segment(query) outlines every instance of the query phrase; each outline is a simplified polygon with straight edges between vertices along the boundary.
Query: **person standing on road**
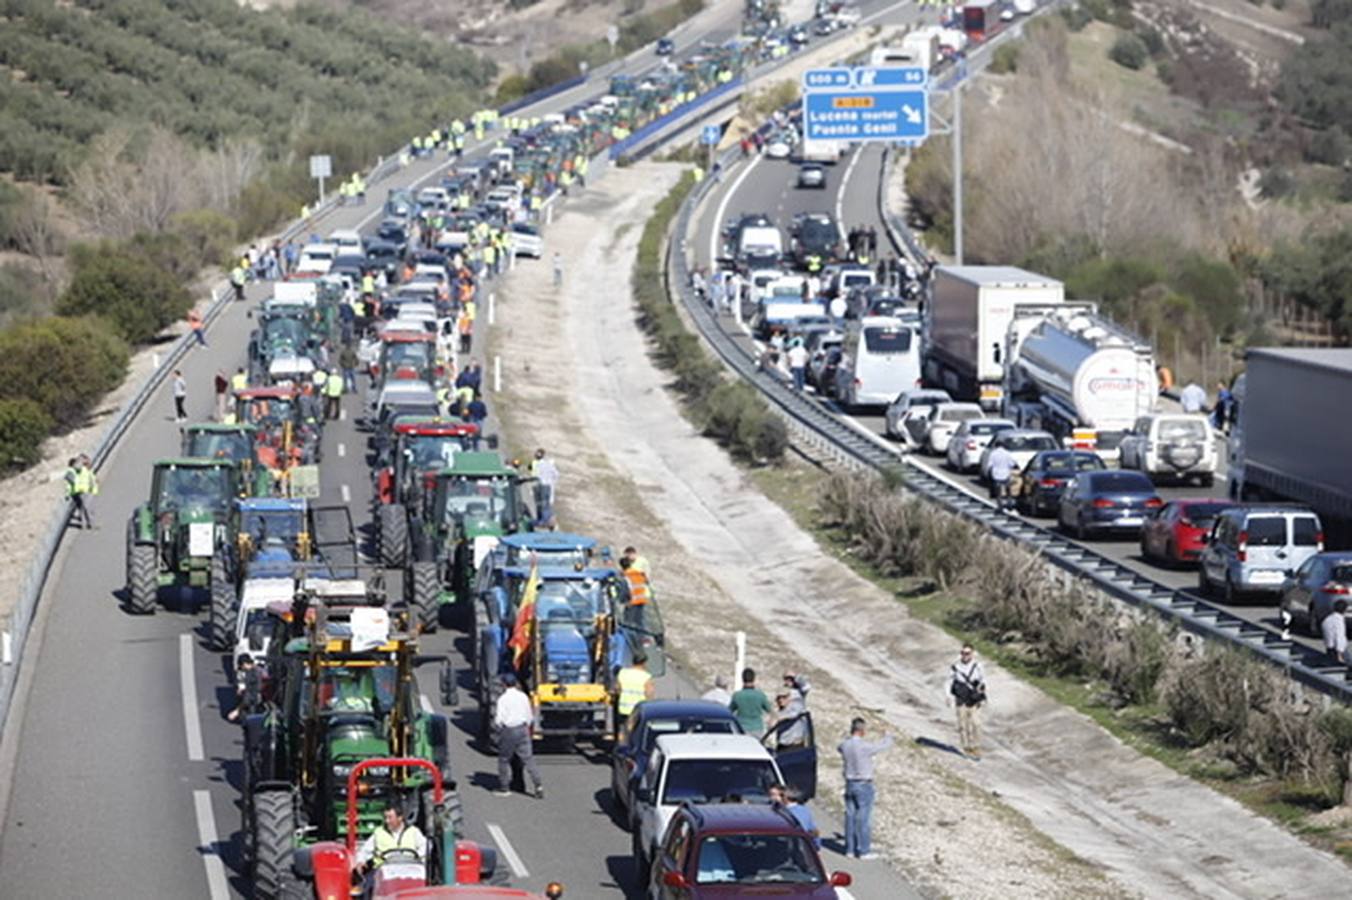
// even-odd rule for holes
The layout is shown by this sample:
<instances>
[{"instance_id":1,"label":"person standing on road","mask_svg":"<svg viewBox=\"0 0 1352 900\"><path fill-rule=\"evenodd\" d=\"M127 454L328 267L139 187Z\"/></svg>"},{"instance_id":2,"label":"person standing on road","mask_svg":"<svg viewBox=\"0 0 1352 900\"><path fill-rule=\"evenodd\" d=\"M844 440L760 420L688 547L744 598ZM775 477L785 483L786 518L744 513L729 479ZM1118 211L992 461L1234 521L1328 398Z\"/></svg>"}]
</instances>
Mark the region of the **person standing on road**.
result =
<instances>
[{"instance_id":1,"label":"person standing on road","mask_svg":"<svg viewBox=\"0 0 1352 900\"><path fill-rule=\"evenodd\" d=\"M553 270L554 287L558 288L562 286L564 274L564 265L562 255L556 251L552 256Z\"/></svg>"},{"instance_id":2,"label":"person standing on road","mask_svg":"<svg viewBox=\"0 0 1352 900\"><path fill-rule=\"evenodd\" d=\"M733 694L728 707L741 724L744 732L759 738L765 734L767 725L766 716L774 714L774 709L765 693L755 686L756 677L754 669L748 667L742 671L742 688Z\"/></svg>"},{"instance_id":3,"label":"person standing on road","mask_svg":"<svg viewBox=\"0 0 1352 900\"><path fill-rule=\"evenodd\" d=\"M988 474L990 481L990 497L999 509L1005 509L1008 505L1010 493L1009 489L1014 469L1017 463L1011 452L1002 445L996 445L990 452L988 459Z\"/></svg>"},{"instance_id":4,"label":"person standing on road","mask_svg":"<svg viewBox=\"0 0 1352 900\"><path fill-rule=\"evenodd\" d=\"M245 298L245 287L247 280L247 271L243 265L236 265L231 273L230 279L235 295L235 301L243 301Z\"/></svg>"},{"instance_id":5,"label":"person standing on road","mask_svg":"<svg viewBox=\"0 0 1352 900\"><path fill-rule=\"evenodd\" d=\"M1347 653L1348 643L1346 623L1347 600L1339 599L1334 602L1331 613L1325 616L1320 625L1326 651L1339 665L1347 662Z\"/></svg>"},{"instance_id":6,"label":"person standing on road","mask_svg":"<svg viewBox=\"0 0 1352 900\"><path fill-rule=\"evenodd\" d=\"M530 469L538 481L536 486L538 518L540 524L548 524L553 518L553 508L559 475L558 469L552 458L547 455L544 448L538 448Z\"/></svg>"},{"instance_id":7,"label":"person standing on road","mask_svg":"<svg viewBox=\"0 0 1352 900\"><path fill-rule=\"evenodd\" d=\"M231 389L236 392L245 390L248 385L248 376L245 368L241 366L231 379Z\"/></svg>"},{"instance_id":8,"label":"person standing on road","mask_svg":"<svg viewBox=\"0 0 1352 900\"><path fill-rule=\"evenodd\" d=\"M631 666L622 667L617 674L617 685L618 689L616 709L619 722L626 720L639 703L654 698L655 687L652 675L647 670L647 656L643 651L635 652Z\"/></svg>"},{"instance_id":9,"label":"person standing on road","mask_svg":"<svg viewBox=\"0 0 1352 900\"><path fill-rule=\"evenodd\" d=\"M261 683L261 676L251 655L243 652L236 661L236 691L238 699L237 705L226 717L228 721L238 722L241 717L260 710L262 706Z\"/></svg>"},{"instance_id":10,"label":"person standing on road","mask_svg":"<svg viewBox=\"0 0 1352 900\"><path fill-rule=\"evenodd\" d=\"M70 459L64 477L67 493L72 502L71 526L92 530L94 526L88 498L97 494L99 489L97 479L92 470L88 456L82 455ZM75 521L76 515L79 515L79 525Z\"/></svg>"},{"instance_id":11,"label":"person standing on road","mask_svg":"<svg viewBox=\"0 0 1352 900\"><path fill-rule=\"evenodd\" d=\"M230 381L225 374L224 370L218 369L214 378L215 416L216 422L224 422L227 410L227 401L230 389Z\"/></svg>"},{"instance_id":12,"label":"person standing on road","mask_svg":"<svg viewBox=\"0 0 1352 900\"><path fill-rule=\"evenodd\" d=\"M805 385L806 369L809 355L801 339L794 339L787 352L787 359L793 379L794 390L800 393L804 391Z\"/></svg>"},{"instance_id":13,"label":"person standing on road","mask_svg":"<svg viewBox=\"0 0 1352 900\"><path fill-rule=\"evenodd\" d=\"M325 397L325 420L338 420L341 412L341 398L344 392L345 379L335 372L326 377L323 388Z\"/></svg>"},{"instance_id":14,"label":"person standing on road","mask_svg":"<svg viewBox=\"0 0 1352 900\"><path fill-rule=\"evenodd\" d=\"M959 659L951 665L948 680L949 703L956 704L959 741L962 751L970 756L980 758L980 742L978 712L987 699L984 671L971 644L963 644Z\"/></svg>"},{"instance_id":15,"label":"person standing on road","mask_svg":"<svg viewBox=\"0 0 1352 900\"><path fill-rule=\"evenodd\" d=\"M777 691L775 700L777 720L780 724L776 736L776 750L780 751L805 748L807 742L807 723L802 717L807 712L802 695L792 688L786 686Z\"/></svg>"},{"instance_id":16,"label":"person standing on road","mask_svg":"<svg viewBox=\"0 0 1352 900\"><path fill-rule=\"evenodd\" d=\"M878 741L866 741L866 724L863 718L852 719L850 736L837 747L843 759L845 787L845 855L863 859L877 858L871 851L871 817L875 799L874 772L874 756L892 746L892 737L884 732Z\"/></svg>"},{"instance_id":17,"label":"person standing on road","mask_svg":"<svg viewBox=\"0 0 1352 900\"><path fill-rule=\"evenodd\" d=\"M720 674L715 677L713 686L701 696L702 700L716 703L724 707L729 707L732 697L728 687L728 680L725 676Z\"/></svg>"},{"instance_id":18,"label":"person standing on road","mask_svg":"<svg viewBox=\"0 0 1352 900\"><path fill-rule=\"evenodd\" d=\"M541 775L534 759L531 732L534 720L534 711L529 698L518 686L515 674L508 672L501 675L501 683L504 689L497 701L494 713L494 724L498 731L498 769L499 785L495 795L500 796L511 796L511 763L514 757L519 760L531 780L536 798L543 799L543 788Z\"/></svg>"},{"instance_id":19,"label":"person standing on road","mask_svg":"<svg viewBox=\"0 0 1352 900\"><path fill-rule=\"evenodd\" d=\"M356 394L357 388L356 370L359 364L359 357L352 343L346 342L339 354L338 359L339 366L342 372L342 378L345 391Z\"/></svg>"},{"instance_id":20,"label":"person standing on road","mask_svg":"<svg viewBox=\"0 0 1352 900\"><path fill-rule=\"evenodd\" d=\"M640 554L635 546L631 545L625 547L619 561L620 566L624 571L632 570L647 576L651 576L650 565L647 559Z\"/></svg>"},{"instance_id":21,"label":"person standing on road","mask_svg":"<svg viewBox=\"0 0 1352 900\"><path fill-rule=\"evenodd\" d=\"M205 327L203 318L196 308L188 310L187 317L187 322L198 346L204 347L208 346L205 336L204 329Z\"/></svg>"},{"instance_id":22,"label":"person standing on road","mask_svg":"<svg viewBox=\"0 0 1352 900\"><path fill-rule=\"evenodd\" d=\"M175 369L173 373L172 392L175 411L175 422L181 423L187 420L187 414L185 406L187 391L187 387L181 370Z\"/></svg>"},{"instance_id":23,"label":"person standing on road","mask_svg":"<svg viewBox=\"0 0 1352 900\"><path fill-rule=\"evenodd\" d=\"M1179 400L1184 413L1197 413L1202 412L1206 404L1207 395L1204 389L1194 382L1190 382L1180 393Z\"/></svg>"}]
</instances>

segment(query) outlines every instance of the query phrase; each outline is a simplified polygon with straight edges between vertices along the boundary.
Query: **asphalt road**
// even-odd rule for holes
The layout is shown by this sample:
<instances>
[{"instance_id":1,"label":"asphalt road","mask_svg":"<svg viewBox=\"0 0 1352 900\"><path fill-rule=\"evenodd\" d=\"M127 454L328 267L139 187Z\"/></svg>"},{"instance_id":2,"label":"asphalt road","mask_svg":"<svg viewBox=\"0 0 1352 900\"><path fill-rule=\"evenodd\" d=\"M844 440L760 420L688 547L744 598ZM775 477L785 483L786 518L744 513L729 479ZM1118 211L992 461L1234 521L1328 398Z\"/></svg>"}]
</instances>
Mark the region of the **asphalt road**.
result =
<instances>
[{"instance_id":1,"label":"asphalt road","mask_svg":"<svg viewBox=\"0 0 1352 900\"><path fill-rule=\"evenodd\" d=\"M718 243L721 224L743 213L767 213L786 233L794 215L801 212L827 212L834 216L844 231L855 226L870 226L878 230L882 254L892 255L878 208L878 190L882 159L880 147L866 146L856 149L840 163L827 167L828 178L825 190L796 188L796 165L788 161L757 158L737 164L722 174L722 185L711 194L697 214L690 242L696 264L710 269L719 252ZM1166 585L1195 593L1197 575L1192 566L1166 566L1142 557L1137 539L1104 538L1085 542L1088 546ZM988 492L974 475L962 475L948 470L942 459L910 453L911 461L984 499ZM1201 488L1193 485L1163 486L1158 491L1164 500L1224 496L1225 452L1221 447L1221 466L1214 488ZM818 401L843 418L850 419L890 447L897 446L886 437L883 410L847 415L828 398ZM1228 609L1237 616L1281 630L1275 601L1256 600ZM743 346L752 347L755 341L733 317L722 316L720 322ZM1292 638L1309 646L1317 646L1316 640L1294 633ZM1054 519L1030 519L1044 527L1055 525Z\"/></svg>"},{"instance_id":2,"label":"asphalt road","mask_svg":"<svg viewBox=\"0 0 1352 900\"><path fill-rule=\"evenodd\" d=\"M49 581L27 665L33 666L29 691L16 706L11 727L21 729L13 758L5 761L10 790L0 843L0 893L6 896L221 897L249 894L239 835L240 734L222 715L234 704L226 656L207 652L194 594L164 591L155 616L133 617L120 608L126 517L148 494L150 462L177 453L179 438L167 382L127 433L101 474L102 491L93 505L98 528L68 536ZM469 837L498 846L502 866L517 886L539 889L550 880L564 880L572 897L633 894L628 835L607 820L608 762L596 752L550 754L541 759L548 789L546 800L491 798L495 763L470 744L475 715L469 690L462 690L463 711L446 710L455 724L452 758L463 790ZM349 503L357 526L368 531L371 483L362 438L353 427L360 400L350 396L344 399L344 418L325 429L321 503ZM184 363L191 418L205 421L211 412L213 375L242 365L251 323L245 312L268 293L266 286L252 286L247 303L231 307L211 326L208 348L193 350ZM373 186L366 205L337 209L315 224L316 232L374 225L387 188L423 184L446 163L421 161ZM885 868L875 862L853 870L860 880L852 896L884 899L910 893ZM724 4L728 12L703 20L706 30L680 42L691 48L700 36L721 41L736 30L737 4ZM560 109L603 90L595 80L525 111L533 115ZM450 651L463 659L462 634L444 631L429 639L429 652ZM429 705L440 709L433 671L419 678ZM664 695L691 694L692 686L669 676L660 687ZM625 60L624 69L641 71L651 63L642 51ZM866 4L866 12L889 4Z\"/></svg>"}]
</instances>

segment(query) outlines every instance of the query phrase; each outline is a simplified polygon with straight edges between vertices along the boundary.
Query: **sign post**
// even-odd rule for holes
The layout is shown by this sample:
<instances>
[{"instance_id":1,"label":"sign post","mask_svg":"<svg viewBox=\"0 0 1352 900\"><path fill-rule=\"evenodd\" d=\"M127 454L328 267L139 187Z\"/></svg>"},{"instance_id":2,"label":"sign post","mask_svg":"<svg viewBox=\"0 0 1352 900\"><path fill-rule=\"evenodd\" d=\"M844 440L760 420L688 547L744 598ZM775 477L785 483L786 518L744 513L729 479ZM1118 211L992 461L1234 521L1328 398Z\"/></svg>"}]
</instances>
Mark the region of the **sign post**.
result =
<instances>
[{"instance_id":1,"label":"sign post","mask_svg":"<svg viewBox=\"0 0 1352 900\"><path fill-rule=\"evenodd\" d=\"M714 150L721 137L721 127L716 124L707 124L702 129L700 141L706 148L706 171L712 173Z\"/></svg>"},{"instance_id":2,"label":"sign post","mask_svg":"<svg viewBox=\"0 0 1352 900\"><path fill-rule=\"evenodd\" d=\"M325 197L324 180L332 175L332 166L331 155L312 155L309 159L310 176L319 181L319 204L323 204Z\"/></svg>"}]
</instances>

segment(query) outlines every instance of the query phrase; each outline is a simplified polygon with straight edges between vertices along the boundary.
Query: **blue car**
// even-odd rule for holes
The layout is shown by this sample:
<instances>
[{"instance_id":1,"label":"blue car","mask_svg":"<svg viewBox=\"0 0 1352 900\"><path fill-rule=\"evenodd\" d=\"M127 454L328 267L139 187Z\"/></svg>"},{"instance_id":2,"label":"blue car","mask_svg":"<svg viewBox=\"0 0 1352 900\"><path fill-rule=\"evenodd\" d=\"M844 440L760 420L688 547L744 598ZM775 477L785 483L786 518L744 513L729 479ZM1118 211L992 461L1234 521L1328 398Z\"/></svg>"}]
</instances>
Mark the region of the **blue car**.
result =
<instances>
[{"instance_id":1,"label":"blue car","mask_svg":"<svg viewBox=\"0 0 1352 900\"><path fill-rule=\"evenodd\" d=\"M657 56L668 56L674 53L675 48L674 41L668 37L664 37L659 39L656 43L655 51Z\"/></svg>"},{"instance_id":2,"label":"blue car","mask_svg":"<svg viewBox=\"0 0 1352 900\"><path fill-rule=\"evenodd\" d=\"M644 772L657 737L664 734L693 733L742 734L742 729L736 718L727 707L706 700L650 700L638 704L630 716L615 744L612 753L612 795L624 822L633 826L633 792Z\"/></svg>"},{"instance_id":3,"label":"blue car","mask_svg":"<svg viewBox=\"0 0 1352 900\"><path fill-rule=\"evenodd\" d=\"M1060 500L1058 523L1063 531L1072 532L1081 541L1092 534L1113 531L1139 533L1147 516L1163 505L1151 479L1141 472L1116 470L1081 472L1065 487Z\"/></svg>"}]
</instances>

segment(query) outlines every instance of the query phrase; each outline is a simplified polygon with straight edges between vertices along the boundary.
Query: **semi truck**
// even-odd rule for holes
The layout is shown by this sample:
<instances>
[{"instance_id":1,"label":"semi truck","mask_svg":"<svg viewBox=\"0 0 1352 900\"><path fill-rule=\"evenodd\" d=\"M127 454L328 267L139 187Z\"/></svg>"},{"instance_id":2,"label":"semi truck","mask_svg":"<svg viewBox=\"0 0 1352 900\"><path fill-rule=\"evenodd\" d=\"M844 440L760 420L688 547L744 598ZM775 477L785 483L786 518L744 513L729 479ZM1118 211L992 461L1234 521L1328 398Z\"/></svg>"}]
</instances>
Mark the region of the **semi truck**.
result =
<instances>
[{"instance_id":1,"label":"semi truck","mask_svg":"<svg viewBox=\"0 0 1352 900\"><path fill-rule=\"evenodd\" d=\"M1352 392L1352 349L1326 349L1260 348L1247 351L1245 370L1232 389L1238 409L1230 437L1228 490L1232 499L1292 501L1310 506L1319 514L1325 533L1325 546L1331 549L1352 549L1352 468L1347 461L1352 449L1352 418L1338 412Z\"/></svg>"},{"instance_id":2,"label":"semi truck","mask_svg":"<svg viewBox=\"0 0 1352 900\"><path fill-rule=\"evenodd\" d=\"M1153 351L1150 344L1099 315L1093 303L1070 301L1061 304L1021 305L1016 308L1006 336L1004 414L1024 427L1046 429L1070 447L1094 451L1111 460L1119 444L1140 417L1152 413L1159 393Z\"/></svg>"},{"instance_id":3,"label":"semi truck","mask_svg":"<svg viewBox=\"0 0 1352 900\"><path fill-rule=\"evenodd\" d=\"M1064 285L1055 279L1011 266L941 266L934 269L929 296L924 309L925 346L922 375L927 386L946 389L955 400L979 402L985 410L1001 409L1004 396L1006 339L1018 308L1064 304Z\"/></svg>"}]
</instances>

